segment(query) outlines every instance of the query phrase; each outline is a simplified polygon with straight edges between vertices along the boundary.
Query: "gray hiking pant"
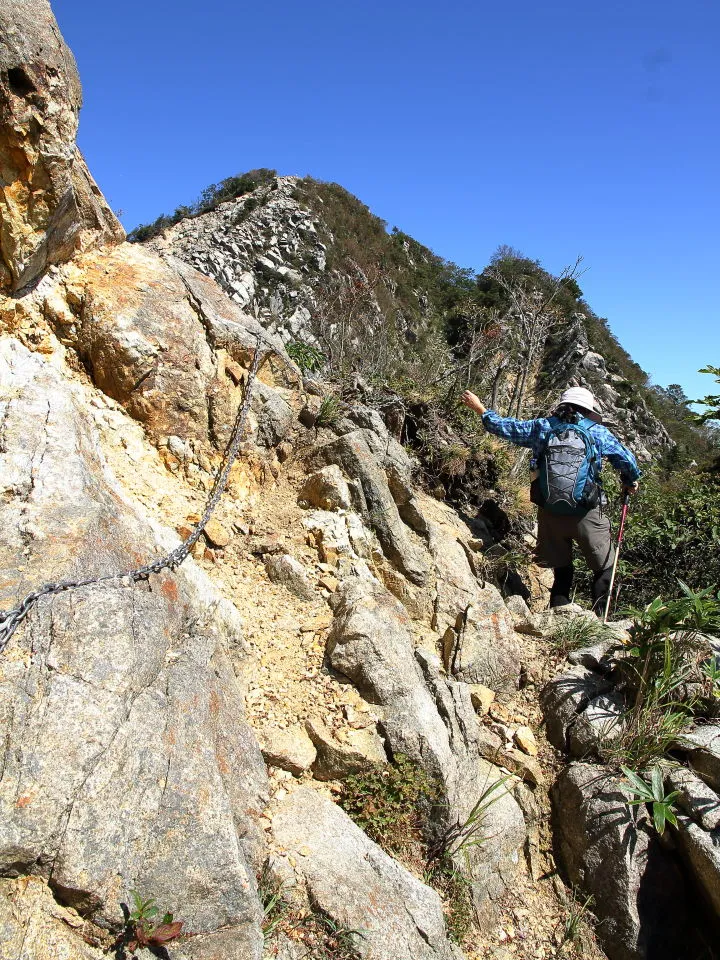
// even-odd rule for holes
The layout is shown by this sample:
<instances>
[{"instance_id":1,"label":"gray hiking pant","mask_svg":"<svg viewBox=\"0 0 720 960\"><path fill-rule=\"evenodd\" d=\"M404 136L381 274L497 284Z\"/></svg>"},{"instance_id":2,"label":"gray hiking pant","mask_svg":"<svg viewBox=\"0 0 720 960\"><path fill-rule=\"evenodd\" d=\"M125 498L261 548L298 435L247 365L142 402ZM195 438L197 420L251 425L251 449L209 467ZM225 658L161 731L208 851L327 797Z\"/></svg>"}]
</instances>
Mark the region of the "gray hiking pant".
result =
<instances>
[{"instance_id":1,"label":"gray hiking pant","mask_svg":"<svg viewBox=\"0 0 720 960\"><path fill-rule=\"evenodd\" d=\"M541 565L557 568L571 565L573 557L573 542L577 544L591 570L596 574L613 565L615 554L615 548L613 543L609 517L601 512L599 505L582 518L553 515L539 506L538 511L538 536L536 550L536 558Z\"/></svg>"}]
</instances>

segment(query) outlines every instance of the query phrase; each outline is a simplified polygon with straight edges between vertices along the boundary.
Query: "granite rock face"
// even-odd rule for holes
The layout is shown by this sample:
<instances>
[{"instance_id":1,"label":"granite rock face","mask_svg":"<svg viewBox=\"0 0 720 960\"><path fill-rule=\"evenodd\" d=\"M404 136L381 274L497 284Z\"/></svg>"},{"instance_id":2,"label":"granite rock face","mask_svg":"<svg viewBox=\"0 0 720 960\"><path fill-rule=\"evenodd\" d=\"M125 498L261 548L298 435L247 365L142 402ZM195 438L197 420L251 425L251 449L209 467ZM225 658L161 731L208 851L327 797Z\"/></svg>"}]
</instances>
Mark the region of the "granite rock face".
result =
<instances>
[{"instance_id":1,"label":"granite rock face","mask_svg":"<svg viewBox=\"0 0 720 960\"><path fill-rule=\"evenodd\" d=\"M376 434L364 428L350 432L317 448L308 460L309 466L316 467L338 464L349 479L358 482L363 502L363 516L373 528L387 557L406 578L415 584L424 585L428 576L428 563L424 549L401 518L389 480L389 474L402 468L409 470L408 458L401 446L392 440L395 449L385 451Z\"/></svg>"},{"instance_id":2,"label":"granite rock face","mask_svg":"<svg viewBox=\"0 0 720 960\"><path fill-rule=\"evenodd\" d=\"M253 879L265 848L257 821L266 801L266 772L256 740L243 721L243 696L225 650L241 640L236 608L221 598L190 560L176 575L158 574L145 584L119 580L102 587L86 587L43 600L16 632L3 656L0 678L0 720L7 744L0 779L0 872L7 876L33 875L48 881L57 899L101 924L118 929L132 889L151 892L210 942L218 927L234 929L244 944L255 944L247 956L261 956L260 910ZM103 460L81 390L71 386L51 364L8 339L0 341L0 384L4 443L0 467L4 487L1 509L2 607L8 607L40 582L126 570L166 552L175 537L153 533L123 494ZM211 957L198 940L187 955Z\"/></svg>"},{"instance_id":3,"label":"granite rock face","mask_svg":"<svg viewBox=\"0 0 720 960\"><path fill-rule=\"evenodd\" d=\"M479 583L470 565L466 551L457 537L445 525L429 522L429 546L436 577L436 596L434 610L434 627L443 637L443 656L446 668L453 676L468 683L481 683L497 691L509 691L517 687L523 660L522 640L515 631L513 620L498 589L490 583Z\"/></svg>"},{"instance_id":4,"label":"granite rock face","mask_svg":"<svg viewBox=\"0 0 720 960\"><path fill-rule=\"evenodd\" d=\"M243 386L240 381L257 347L266 355L260 375L263 380L254 396L252 435L264 446L277 443L289 426L291 411L279 392L289 383L297 385L300 376L280 344L222 294L213 283L178 261L166 261L137 245L125 244L108 251L98 251L76 258L56 280L43 286L45 314L63 343L73 348L98 387L119 403L158 440L174 436L183 441L213 442L220 447L227 442Z\"/></svg>"},{"instance_id":5,"label":"granite rock face","mask_svg":"<svg viewBox=\"0 0 720 960\"><path fill-rule=\"evenodd\" d=\"M93 180L75 143L81 100L81 87L74 58L63 40L47 0L1 0L0 5L0 145L0 291L17 290L39 278L48 265L67 261L79 250L102 243L122 241L125 233Z\"/></svg>"},{"instance_id":6,"label":"granite rock face","mask_svg":"<svg viewBox=\"0 0 720 960\"><path fill-rule=\"evenodd\" d=\"M65 908L54 899L51 891L43 881L36 877L25 877L17 880L0 880L0 945L3 951L2 956L20 960L55 960L100 960L107 955L104 951L85 942L82 937L84 922L76 912Z\"/></svg>"},{"instance_id":7,"label":"granite rock face","mask_svg":"<svg viewBox=\"0 0 720 960\"><path fill-rule=\"evenodd\" d=\"M266 329L278 334L285 343L295 338L314 343L312 318L317 306L315 287L326 271L326 245L319 236L326 231L311 209L296 199L295 194L299 181L298 177L279 177L246 196L221 204L216 210L179 223L152 240L149 245L158 252L172 254L212 279L244 310L258 318Z\"/></svg>"},{"instance_id":8,"label":"granite rock face","mask_svg":"<svg viewBox=\"0 0 720 960\"><path fill-rule=\"evenodd\" d=\"M593 909L600 922L597 927L599 939L611 960L675 960L683 954L688 922L683 878L673 857L665 851L648 822L639 823L618 781L598 767L574 762L562 771L552 791L559 849L571 882L595 897Z\"/></svg>"},{"instance_id":9,"label":"granite rock face","mask_svg":"<svg viewBox=\"0 0 720 960\"><path fill-rule=\"evenodd\" d=\"M458 960L462 955L447 939L441 902L437 893L414 877L373 842L337 806L310 790L300 790L288 797L273 818L273 833L276 844L292 858L305 885L309 902L340 927L361 932L353 941L360 956L380 960Z\"/></svg>"},{"instance_id":10,"label":"granite rock face","mask_svg":"<svg viewBox=\"0 0 720 960\"><path fill-rule=\"evenodd\" d=\"M365 699L382 707L381 730L391 751L407 756L439 782L446 800L442 813L443 827L465 823L473 808L501 777L497 768L481 759L476 720L469 685L448 679L442 673L439 658L419 648L415 651L406 610L383 586L365 578L348 579L342 588L328 642L328 657L333 667L352 680ZM482 823L488 841L471 848L461 867L469 868L475 902L481 913L489 901L501 896L520 866L520 853L526 834L522 813L511 794L500 788Z\"/></svg>"}]
</instances>

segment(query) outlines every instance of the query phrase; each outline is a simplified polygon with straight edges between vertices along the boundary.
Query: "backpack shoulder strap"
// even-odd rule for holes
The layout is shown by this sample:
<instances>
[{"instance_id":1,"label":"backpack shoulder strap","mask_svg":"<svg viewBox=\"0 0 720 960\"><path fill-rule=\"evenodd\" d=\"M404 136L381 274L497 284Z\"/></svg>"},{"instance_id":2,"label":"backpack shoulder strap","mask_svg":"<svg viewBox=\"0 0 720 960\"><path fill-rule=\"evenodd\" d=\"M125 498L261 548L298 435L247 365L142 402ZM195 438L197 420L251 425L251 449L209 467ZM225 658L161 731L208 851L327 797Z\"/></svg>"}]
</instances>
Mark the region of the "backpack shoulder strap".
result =
<instances>
[{"instance_id":1,"label":"backpack shoulder strap","mask_svg":"<svg viewBox=\"0 0 720 960\"><path fill-rule=\"evenodd\" d=\"M590 429L595 422L588 418L582 418L580 422L576 425L581 433L586 438L588 446L588 452L592 463L596 466L599 462L598 449L595 440L591 434Z\"/></svg>"},{"instance_id":2,"label":"backpack shoulder strap","mask_svg":"<svg viewBox=\"0 0 720 960\"><path fill-rule=\"evenodd\" d=\"M590 432L590 428L594 422L587 418L582 418L578 423L569 425L583 436L592 447L595 448L595 442Z\"/></svg>"}]
</instances>

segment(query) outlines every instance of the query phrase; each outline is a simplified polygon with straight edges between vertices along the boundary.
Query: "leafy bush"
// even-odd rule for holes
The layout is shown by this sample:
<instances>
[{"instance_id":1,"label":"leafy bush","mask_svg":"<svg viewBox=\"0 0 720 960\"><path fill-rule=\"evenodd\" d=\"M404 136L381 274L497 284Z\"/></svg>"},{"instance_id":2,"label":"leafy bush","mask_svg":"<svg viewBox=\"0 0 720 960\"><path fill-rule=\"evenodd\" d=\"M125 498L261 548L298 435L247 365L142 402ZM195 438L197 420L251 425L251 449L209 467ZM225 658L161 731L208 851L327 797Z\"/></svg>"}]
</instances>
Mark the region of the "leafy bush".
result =
<instances>
[{"instance_id":1,"label":"leafy bush","mask_svg":"<svg viewBox=\"0 0 720 960\"><path fill-rule=\"evenodd\" d=\"M172 913L166 912L160 919L160 910L154 898L143 899L136 891L131 891L135 908L127 916L126 928L117 945L119 952L125 947L132 955L139 949L146 947L155 950L163 948L169 943L181 936L184 921L174 921Z\"/></svg>"},{"instance_id":2,"label":"leafy bush","mask_svg":"<svg viewBox=\"0 0 720 960\"><path fill-rule=\"evenodd\" d=\"M621 600L626 604L645 605L656 596L674 596L679 578L696 590L710 584L720 585L720 476L684 471L664 480L657 471L643 478L640 495L633 500L622 547L618 574L621 587Z\"/></svg>"},{"instance_id":3,"label":"leafy bush","mask_svg":"<svg viewBox=\"0 0 720 960\"><path fill-rule=\"evenodd\" d=\"M663 757L677 737L698 715L707 715L715 709L716 667L704 634L720 632L720 594L709 588L694 592L681 582L682 596L667 602L658 597L643 609L634 611L633 644L617 662L625 693L631 705L625 716L621 734L604 748L604 758L613 765L626 765L638 771Z\"/></svg>"},{"instance_id":4,"label":"leafy bush","mask_svg":"<svg viewBox=\"0 0 720 960\"><path fill-rule=\"evenodd\" d=\"M315 372L321 370L326 362L326 357L319 349L302 341L296 341L287 345L286 350L287 354L294 360L303 373L308 372Z\"/></svg>"},{"instance_id":5,"label":"leafy bush","mask_svg":"<svg viewBox=\"0 0 720 960\"><path fill-rule=\"evenodd\" d=\"M440 803L440 786L407 757L397 754L392 765L372 766L365 772L351 776L345 782L339 804L368 835L390 853L413 858L422 862L428 840L429 822L432 809Z\"/></svg>"},{"instance_id":6,"label":"leafy bush","mask_svg":"<svg viewBox=\"0 0 720 960\"><path fill-rule=\"evenodd\" d=\"M720 420L720 393L713 395L707 395L701 399L694 402L704 405L708 409L699 415L699 421L704 422L715 420ZM720 368L712 366L707 366L698 372L706 373L714 375L716 383L720 386Z\"/></svg>"}]
</instances>

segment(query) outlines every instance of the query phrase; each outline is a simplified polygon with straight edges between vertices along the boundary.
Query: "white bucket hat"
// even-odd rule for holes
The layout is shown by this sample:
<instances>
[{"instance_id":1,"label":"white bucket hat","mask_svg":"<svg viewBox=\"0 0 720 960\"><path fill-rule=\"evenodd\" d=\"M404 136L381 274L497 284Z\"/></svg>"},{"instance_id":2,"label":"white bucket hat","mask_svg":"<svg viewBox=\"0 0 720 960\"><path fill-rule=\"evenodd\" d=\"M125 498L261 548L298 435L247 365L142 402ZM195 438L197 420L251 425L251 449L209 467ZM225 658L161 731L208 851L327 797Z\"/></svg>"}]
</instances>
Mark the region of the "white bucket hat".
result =
<instances>
[{"instance_id":1,"label":"white bucket hat","mask_svg":"<svg viewBox=\"0 0 720 960\"><path fill-rule=\"evenodd\" d=\"M582 409L587 417L597 423L602 423L602 416L598 409L598 405L597 401L589 389L581 387L570 387L564 391L559 400L557 406L565 404L571 404Z\"/></svg>"}]
</instances>

